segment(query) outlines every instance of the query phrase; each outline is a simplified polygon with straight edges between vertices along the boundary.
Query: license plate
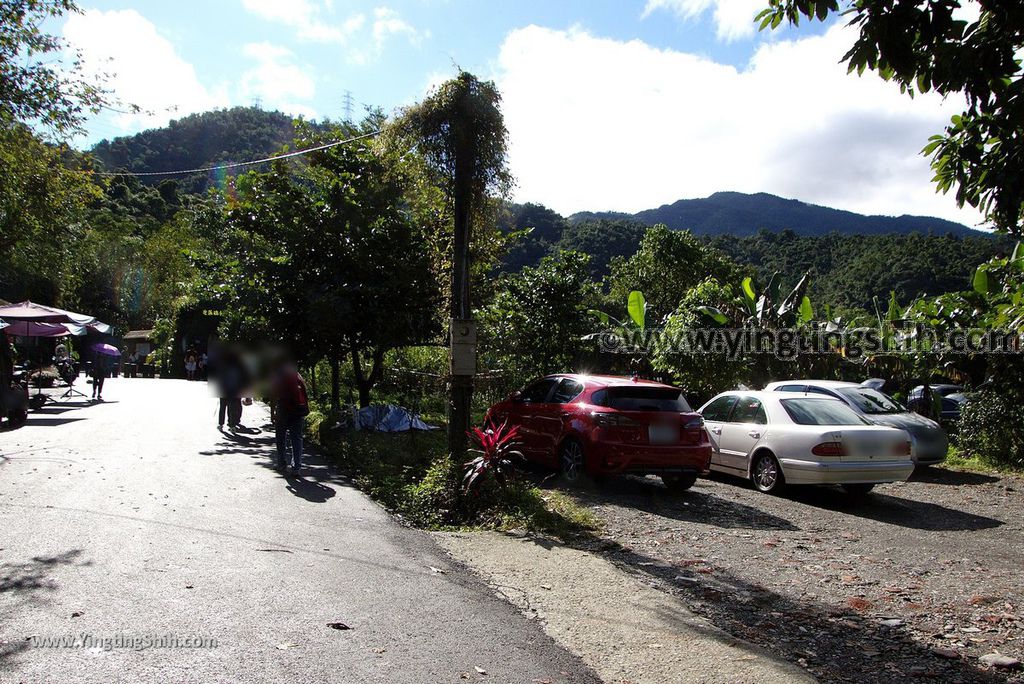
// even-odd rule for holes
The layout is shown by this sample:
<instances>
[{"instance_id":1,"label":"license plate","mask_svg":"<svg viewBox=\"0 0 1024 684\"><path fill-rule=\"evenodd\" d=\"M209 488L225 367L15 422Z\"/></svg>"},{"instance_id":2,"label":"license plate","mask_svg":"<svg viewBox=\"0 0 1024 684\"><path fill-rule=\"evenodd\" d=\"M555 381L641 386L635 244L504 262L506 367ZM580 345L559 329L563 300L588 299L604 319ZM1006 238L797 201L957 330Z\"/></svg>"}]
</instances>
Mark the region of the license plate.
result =
<instances>
[{"instance_id":1,"label":"license plate","mask_svg":"<svg viewBox=\"0 0 1024 684\"><path fill-rule=\"evenodd\" d=\"M678 428L674 426L664 425L649 425L649 442L653 444L665 444L678 442L679 438Z\"/></svg>"}]
</instances>

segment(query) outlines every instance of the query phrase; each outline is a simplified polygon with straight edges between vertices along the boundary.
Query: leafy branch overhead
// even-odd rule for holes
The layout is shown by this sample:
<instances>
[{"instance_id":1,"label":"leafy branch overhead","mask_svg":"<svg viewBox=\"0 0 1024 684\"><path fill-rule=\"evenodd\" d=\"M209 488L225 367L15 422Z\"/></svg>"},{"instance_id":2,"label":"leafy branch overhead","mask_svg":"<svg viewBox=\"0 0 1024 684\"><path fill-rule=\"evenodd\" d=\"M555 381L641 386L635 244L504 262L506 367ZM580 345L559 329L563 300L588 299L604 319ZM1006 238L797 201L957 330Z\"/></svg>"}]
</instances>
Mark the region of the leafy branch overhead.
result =
<instances>
[{"instance_id":1,"label":"leafy branch overhead","mask_svg":"<svg viewBox=\"0 0 1024 684\"><path fill-rule=\"evenodd\" d=\"M998 230L1020 235L1024 218L1024 88L1020 55L1024 46L1024 7L1019 0L978 3L978 19L967 20L961 0L816 0L771 0L758 17L761 28L775 29L785 22L796 26L803 19L824 21L837 12L860 33L843 59L851 72L875 71L883 79L896 82L907 95L932 91L944 96L963 95L966 101L963 113L953 117L943 133L933 136L922 151L931 157L936 188L943 193L955 188L957 204L977 207Z\"/></svg>"}]
</instances>

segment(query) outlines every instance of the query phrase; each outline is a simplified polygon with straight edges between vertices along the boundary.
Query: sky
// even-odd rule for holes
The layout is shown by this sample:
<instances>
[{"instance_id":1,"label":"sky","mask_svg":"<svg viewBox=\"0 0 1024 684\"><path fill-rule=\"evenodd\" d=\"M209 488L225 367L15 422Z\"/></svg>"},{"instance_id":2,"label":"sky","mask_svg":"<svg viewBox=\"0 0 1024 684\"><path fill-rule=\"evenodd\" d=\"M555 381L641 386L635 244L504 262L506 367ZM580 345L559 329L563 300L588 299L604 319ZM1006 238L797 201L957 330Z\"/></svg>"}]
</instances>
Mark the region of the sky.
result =
<instances>
[{"instance_id":1,"label":"sky","mask_svg":"<svg viewBox=\"0 0 1024 684\"><path fill-rule=\"evenodd\" d=\"M422 99L432 87L464 69L497 83L509 136L509 165L516 178L515 200L542 203L564 214L585 210L633 212L720 191L763 192L868 214L937 216L975 226L981 221L976 211L958 209L952 197L934 193L928 161L918 152L962 108L960 101L928 95L910 99L872 74L849 76L840 61L856 35L839 20L759 33L753 20L765 0L175 0L78 0L83 12L65 19L55 30L81 51L92 74L104 73L117 96L146 110L142 114L107 112L91 121L80 146L166 124L171 119L214 108L254 104L308 118L345 118L347 92L356 118L368 104L391 112Z\"/></svg>"}]
</instances>

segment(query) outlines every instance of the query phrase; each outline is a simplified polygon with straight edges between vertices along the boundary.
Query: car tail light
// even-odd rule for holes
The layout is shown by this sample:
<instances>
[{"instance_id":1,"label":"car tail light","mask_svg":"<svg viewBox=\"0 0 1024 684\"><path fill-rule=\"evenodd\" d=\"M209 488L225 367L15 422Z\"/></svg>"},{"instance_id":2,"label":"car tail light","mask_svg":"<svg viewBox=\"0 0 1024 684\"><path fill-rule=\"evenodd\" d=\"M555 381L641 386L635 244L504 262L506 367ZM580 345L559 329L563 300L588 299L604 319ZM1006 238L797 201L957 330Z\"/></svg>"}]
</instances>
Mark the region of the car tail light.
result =
<instances>
[{"instance_id":1,"label":"car tail light","mask_svg":"<svg viewBox=\"0 0 1024 684\"><path fill-rule=\"evenodd\" d=\"M912 444L909 440L898 444L894 445L892 451L894 455L903 455L910 456L912 453Z\"/></svg>"},{"instance_id":2,"label":"car tail light","mask_svg":"<svg viewBox=\"0 0 1024 684\"><path fill-rule=\"evenodd\" d=\"M634 427L639 425L637 422L619 413L593 412L591 415L596 425L603 428L626 427Z\"/></svg>"},{"instance_id":3,"label":"car tail light","mask_svg":"<svg viewBox=\"0 0 1024 684\"><path fill-rule=\"evenodd\" d=\"M814 455L821 456L840 457L846 454L842 443L832 441L834 442L823 442L813 447L811 451Z\"/></svg>"},{"instance_id":4,"label":"car tail light","mask_svg":"<svg viewBox=\"0 0 1024 684\"><path fill-rule=\"evenodd\" d=\"M683 424L683 428L689 430L703 428L704 426L704 420L702 416L698 415L689 417Z\"/></svg>"}]
</instances>

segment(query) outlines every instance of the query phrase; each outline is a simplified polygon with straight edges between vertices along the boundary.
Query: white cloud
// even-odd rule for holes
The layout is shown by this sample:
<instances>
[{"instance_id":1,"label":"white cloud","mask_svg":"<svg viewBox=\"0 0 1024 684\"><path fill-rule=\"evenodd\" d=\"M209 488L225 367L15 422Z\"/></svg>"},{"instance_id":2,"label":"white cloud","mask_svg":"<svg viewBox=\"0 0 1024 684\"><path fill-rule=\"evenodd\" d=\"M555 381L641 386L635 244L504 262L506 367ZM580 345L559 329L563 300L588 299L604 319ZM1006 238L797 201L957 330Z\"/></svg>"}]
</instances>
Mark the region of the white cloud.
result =
<instances>
[{"instance_id":1,"label":"white cloud","mask_svg":"<svg viewBox=\"0 0 1024 684\"><path fill-rule=\"evenodd\" d=\"M379 7L374 10L374 19L372 33L375 44L379 49L391 35L405 35L411 43L417 44L421 37L419 32L411 25L402 19L397 11L387 7Z\"/></svg>"},{"instance_id":2,"label":"white cloud","mask_svg":"<svg viewBox=\"0 0 1024 684\"><path fill-rule=\"evenodd\" d=\"M425 38L430 36L429 31L420 31L404 20L398 12L386 6L374 8L372 22L370 26L369 36L361 42L361 46L353 47L348 54L349 61L363 66L379 58L383 53L386 44L393 36L403 36L412 46L419 46Z\"/></svg>"},{"instance_id":3,"label":"white cloud","mask_svg":"<svg viewBox=\"0 0 1024 684\"><path fill-rule=\"evenodd\" d=\"M333 22L328 18L335 11L335 3L331 0L242 0L245 9L261 18L293 29L298 39L313 42L334 43L347 46L346 57L350 63L365 65L380 57L387 42L394 36L403 36L410 44L417 46L430 35L428 31L420 31L403 19L399 12L387 6L376 7L369 16L362 13L351 14L341 22Z\"/></svg>"},{"instance_id":4,"label":"white cloud","mask_svg":"<svg viewBox=\"0 0 1024 684\"><path fill-rule=\"evenodd\" d=\"M299 39L317 42L345 43L364 26L366 19L363 14L354 14L340 24L331 23L324 19L321 6L309 0L242 0L244 8L250 12L265 19L294 29ZM327 2L324 8L329 12L333 11L333 3Z\"/></svg>"},{"instance_id":5,"label":"white cloud","mask_svg":"<svg viewBox=\"0 0 1024 684\"><path fill-rule=\"evenodd\" d=\"M308 106L295 101L311 99L315 93L315 80L308 69L293 63L294 55L289 49L265 42L246 44L243 49L243 54L255 61L255 65L242 74L239 84L240 96L247 99L260 98L268 108L275 108L292 114L315 118L317 113Z\"/></svg>"},{"instance_id":6,"label":"white cloud","mask_svg":"<svg viewBox=\"0 0 1024 684\"><path fill-rule=\"evenodd\" d=\"M849 76L839 60L852 41L851 30L837 26L820 36L762 44L742 70L692 54L657 49L637 40L624 42L595 37L581 30L558 31L532 26L508 34L499 53L497 78L510 137L510 166L518 181L518 200L543 202L564 213L586 210L638 211L685 198L706 196L717 191L765 192L865 213L934 215L975 224L977 213L958 210L951 196L935 195L927 160L918 154L930 135L940 130L960 105L928 95L911 99L873 75Z\"/></svg>"},{"instance_id":7,"label":"white cloud","mask_svg":"<svg viewBox=\"0 0 1024 684\"><path fill-rule=\"evenodd\" d=\"M719 39L730 41L752 36L756 29L754 18L768 4L763 0L647 0L642 16L645 18L654 12L661 10L673 12L684 20L691 20L703 14L708 10L713 8L717 34Z\"/></svg>"},{"instance_id":8,"label":"white cloud","mask_svg":"<svg viewBox=\"0 0 1024 684\"><path fill-rule=\"evenodd\" d=\"M210 91L201 83L192 65L179 56L174 46L158 32L155 26L137 12L130 10L92 10L70 15L63 28L64 36L72 46L82 50L87 73L97 80L103 74L111 74L108 84L119 98L127 104L140 106L145 112L117 114L113 120L114 124L125 131L166 124L170 119L224 105L227 101L226 93Z\"/></svg>"}]
</instances>

